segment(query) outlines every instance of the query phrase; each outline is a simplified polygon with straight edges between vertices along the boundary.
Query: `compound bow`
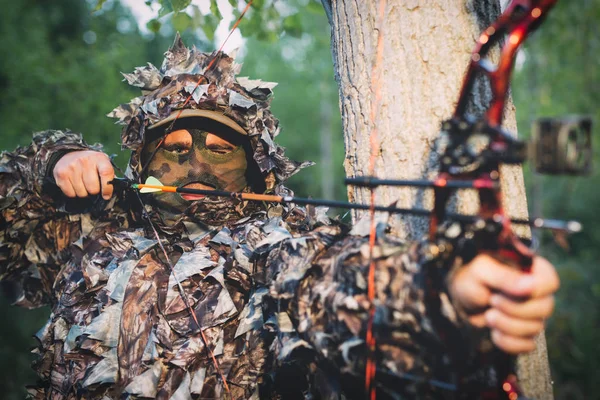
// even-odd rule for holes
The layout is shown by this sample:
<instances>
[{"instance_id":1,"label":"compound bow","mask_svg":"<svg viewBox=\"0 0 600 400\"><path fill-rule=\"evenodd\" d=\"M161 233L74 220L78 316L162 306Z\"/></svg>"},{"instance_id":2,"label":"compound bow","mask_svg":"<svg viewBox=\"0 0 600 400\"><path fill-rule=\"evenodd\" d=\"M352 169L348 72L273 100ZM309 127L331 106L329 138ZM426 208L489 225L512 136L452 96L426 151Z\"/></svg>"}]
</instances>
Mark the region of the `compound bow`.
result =
<instances>
[{"instance_id":1,"label":"compound bow","mask_svg":"<svg viewBox=\"0 0 600 400\"><path fill-rule=\"evenodd\" d=\"M345 179L347 184L372 188L383 185L434 188L434 204L429 225L429 244L425 250L426 267L430 274L439 276L439 271L449 269L449 260L458 253L467 262L479 252L490 252L499 258L529 272L534 253L511 229L511 220L503 209L500 179L500 164L520 164L529 159L533 161L538 172L576 174L586 173L590 170L591 148L591 122L589 118L545 119L537 122L532 141L526 144L502 129L503 115L507 99L511 73L518 49L528 35L540 25L557 0L514 0L496 21L481 33L473 52L453 116L442 123L441 134L437 144L440 157L439 175L433 180L394 180L371 177L358 177ZM493 363L500 376L484 376L485 384L474 389L474 377L466 374L459 377L458 388L461 397L468 393L476 398L517 400L525 398L517 382L515 370L515 358L501 352L486 339L479 350L484 363ZM479 200L479 212L472 222L461 221L447 211L453 194L460 188L477 189ZM481 118L477 119L467 114L467 104L476 80L482 76L488 79L492 95L489 107ZM580 227L575 221L545 221L545 227L566 232L577 231ZM366 387L371 399L375 398L374 380L375 374L373 361L368 359L366 371ZM429 281L431 309L439 309L439 279L435 278ZM495 64L490 61L490 52L496 45L502 44L499 61ZM373 331L370 325L366 340L372 351L375 347ZM442 332L444 327L440 317L432 314L432 320ZM375 242L372 228L371 245ZM368 283L374 286L374 279Z\"/></svg>"}]
</instances>

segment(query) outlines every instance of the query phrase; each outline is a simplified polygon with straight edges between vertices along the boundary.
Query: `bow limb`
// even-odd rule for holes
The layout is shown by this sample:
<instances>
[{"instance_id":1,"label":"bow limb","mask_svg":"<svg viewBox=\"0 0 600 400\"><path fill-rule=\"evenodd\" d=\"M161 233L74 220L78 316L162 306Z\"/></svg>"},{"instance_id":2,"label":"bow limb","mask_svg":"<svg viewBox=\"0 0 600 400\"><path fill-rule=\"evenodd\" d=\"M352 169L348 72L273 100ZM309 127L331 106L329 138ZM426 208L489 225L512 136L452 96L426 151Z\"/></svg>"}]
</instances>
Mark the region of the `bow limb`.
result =
<instances>
[{"instance_id":1,"label":"bow limb","mask_svg":"<svg viewBox=\"0 0 600 400\"><path fill-rule=\"evenodd\" d=\"M194 310L188 300L187 295L176 273L172 262L168 252L163 244L158 230L152 221L151 217L146 210L146 205L138 192L136 190L135 195L140 203L142 212L145 220L149 226L158 244L168 266L170 274L173 278L178 288L179 294L204 344L208 356L211 360L217 374L225 390L226 398L231 398L231 391L225 375L220 368L220 364L211 348L203 329L198 319ZM186 99L179 112L174 119L165 130L164 135L147 161L142 167L142 174L146 171L152 158L153 158L165 139L168 133L172 131L175 124L192 98L197 87L204 82L206 78L202 75L189 95ZM206 69L211 69L220 55L225 45L233 33L252 4L254 0L249 0L227 36L217 51L213 53L213 57L208 64ZM168 190L174 192L176 188L169 188L174 190ZM151 189L156 189L159 187L155 187Z\"/></svg>"},{"instance_id":2,"label":"bow limb","mask_svg":"<svg viewBox=\"0 0 600 400\"><path fill-rule=\"evenodd\" d=\"M368 398L372 400L376 400L376 387L375 383L376 369L375 353L376 349L376 341L373 329L375 311L376 285L376 262L374 256L374 250L376 239L375 196L375 187L370 188L370 221L369 244L368 296L370 304L369 316L365 340L368 348L368 354L366 363L365 380L365 387ZM369 172L371 176L375 176L375 168L380 146L378 135L376 116L380 106L382 94L381 93L381 67L384 51L383 30L386 6L386 0L379 0L377 4L377 21L378 33L377 37L375 58L371 73L371 107L370 116L371 120L370 145Z\"/></svg>"},{"instance_id":3,"label":"bow limb","mask_svg":"<svg viewBox=\"0 0 600 400\"><path fill-rule=\"evenodd\" d=\"M482 74L488 77L492 93L492 99L485 117L491 126L499 127L502 123L504 109L514 62L518 49L528 35L540 25L549 11L555 4L557 0L513 0L501 16L485 30L480 35L472 55L454 114L455 119L465 115L469 97L478 74ZM507 35L507 40L502 49L499 61L495 67L487 57L492 49L506 37Z\"/></svg>"}]
</instances>

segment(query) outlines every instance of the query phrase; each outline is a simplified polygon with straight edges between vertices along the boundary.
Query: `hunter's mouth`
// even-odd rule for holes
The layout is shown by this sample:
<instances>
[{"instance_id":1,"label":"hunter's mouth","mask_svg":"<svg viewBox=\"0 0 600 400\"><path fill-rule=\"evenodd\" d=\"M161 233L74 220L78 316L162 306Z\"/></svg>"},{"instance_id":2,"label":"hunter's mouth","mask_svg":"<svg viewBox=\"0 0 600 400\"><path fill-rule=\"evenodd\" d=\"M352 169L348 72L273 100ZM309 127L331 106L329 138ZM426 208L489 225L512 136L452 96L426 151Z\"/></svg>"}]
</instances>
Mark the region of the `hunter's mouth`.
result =
<instances>
[{"instance_id":1,"label":"hunter's mouth","mask_svg":"<svg viewBox=\"0 0 600 400\"><path fill-rule=\"evenodd\" d=\"M188 189L214 190L216 190L214 186L205 183L197 182L193 182L183 186L183 188ZM180 193L182 198L188 201L193 201L200 200L206 197L206 196L202 194L198 194Z\"/></svg>"}]
</instances>

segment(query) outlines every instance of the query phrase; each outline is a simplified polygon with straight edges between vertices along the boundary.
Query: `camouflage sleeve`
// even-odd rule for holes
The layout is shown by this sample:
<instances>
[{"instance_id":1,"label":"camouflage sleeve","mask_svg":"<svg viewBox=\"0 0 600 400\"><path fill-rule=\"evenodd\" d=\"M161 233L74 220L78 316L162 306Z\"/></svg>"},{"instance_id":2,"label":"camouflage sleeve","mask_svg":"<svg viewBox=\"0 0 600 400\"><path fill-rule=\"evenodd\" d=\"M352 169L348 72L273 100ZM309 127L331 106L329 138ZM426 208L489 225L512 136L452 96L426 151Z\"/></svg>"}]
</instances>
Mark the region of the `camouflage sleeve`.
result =
<instances>
[{"instance_id":1,"label":"camouflage sleeve","mask_svg":"<svg viewBox=\"0 0 600 400\"><path fill-rule=\"evenodd\" d=\"M0 157L0 209L1 213L0 228L0 279L4 291L13 303L31 308L47 304L51 299L52 288L55 278L62 263L63 250L79 235L80 225L77 216L70 216L59 207L47 189L49 184L47 177L50 164L54 164L56 155L78 150L99 149L87 145L79 134L59 131L45 131L35 135L32 144L27 147L19 147L15 152L3 152Z\"/></svg>"},{"instance_id":2,"label":"camouflage sleeve","mask_svg":"<svg viewBox=\"0 0 600 400\"><path fill-rule=\"evenodd\" d=\"M452 304L446 288L447 270L431 263L424 248L428 243L415 243L409 246L395 238L383 235L379 238L373 252L375 263L375 300L370 302L368 294L369 247L368 238L342 234L331 227L323 227L302 240L293 239L280 249L271 269L277 271L270 291L279 324L279 339L274 346L278 365L304 364L306 383L311 391L322 396L364 393L359 398L364 398L366 360L371 356L376 366L376 383L378 394L386 393L384 398L413 397L426 393L441 394L455 391L456 374L455 361L469 359L468 337L470 329ZM371 353L365 342L370 324L375 346Z\"/></svg>"}]
</instances>

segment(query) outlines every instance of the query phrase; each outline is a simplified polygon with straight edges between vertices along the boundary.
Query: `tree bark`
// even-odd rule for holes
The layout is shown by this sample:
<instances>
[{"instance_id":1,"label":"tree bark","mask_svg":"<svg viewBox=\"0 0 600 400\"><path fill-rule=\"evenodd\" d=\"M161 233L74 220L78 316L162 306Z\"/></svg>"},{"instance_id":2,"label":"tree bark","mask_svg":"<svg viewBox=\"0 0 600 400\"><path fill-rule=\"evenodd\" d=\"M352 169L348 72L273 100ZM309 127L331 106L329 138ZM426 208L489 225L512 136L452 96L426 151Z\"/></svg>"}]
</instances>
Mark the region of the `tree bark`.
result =
<instances>
[{"instance_id":1,"label":"tree bark","mask_svg":"<svg viewBox=\"0 0 600 400\"><path fill-rule=\"evenodd\" d=\"M499 16L500 8L498 0L468 0L458 1L420 0L388 1L379 33L378 31L377 10L380 0L323 0L332 28L332 51L340 94L340 103L346 150L345 167L347 176L369 175L370 140L372 129L376 133L377 153L375 173L378 177L402 179L433 178L436 174L436 155L433 147L442 121L452 115L472 49L481 31ZM527 394L537 399L549 399L553 398L544 334L538 339L538 350L531 355L519 358L520 379ZM524 218L527 214L525 192L521 168L504 168L502 172L503 190L507 212L512 216ZM399 207L432 208L432 193L405 188L380 187L376 192L377 204L389 204L396 201ZM390 219L394 233L409 240L422 237L426 232L428 221L421 218L393 215ZM378 69L381 96L373 118L371 118L372 89L372 66L375 61L378 33L382 35L384 53ZM477 116L483 113L491 96L487 83L482 81L476 85L471 95L470 113ZM476 212L477 203L475 193L463 193L457 200L456 207L459 212ZM350 201L365 203L370 201L368 190L350 187L347 192ZM505 114L505 128L516 133L515 109L510 101ZM362 215L356 212L353 216L355 221Z\"/></svg>"}]
</instances>

